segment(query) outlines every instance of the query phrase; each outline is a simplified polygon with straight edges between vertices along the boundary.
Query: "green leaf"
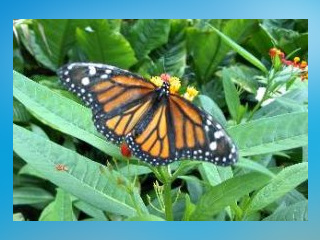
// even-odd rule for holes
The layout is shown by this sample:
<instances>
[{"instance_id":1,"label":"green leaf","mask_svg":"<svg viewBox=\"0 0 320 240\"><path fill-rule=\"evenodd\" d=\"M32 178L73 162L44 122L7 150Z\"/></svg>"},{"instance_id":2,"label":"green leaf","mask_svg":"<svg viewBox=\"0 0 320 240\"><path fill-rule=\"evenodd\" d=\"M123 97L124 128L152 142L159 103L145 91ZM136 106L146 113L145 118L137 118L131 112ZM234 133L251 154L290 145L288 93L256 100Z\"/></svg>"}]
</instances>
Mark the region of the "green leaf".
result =
<instances>
[{"instance_id":1,"label":"green leaf","mask_svg":"<svg viewBox=\"0 0 320 240\"><path fill-rule=\"evenodd\" d=\"M200 103L203 109L214 117L218 122L224 126L226 126L227 122L225 117L222 111L219 107L210 97L204 95L200 95L196 98L200 101Z\"/></svg>"},{"instance_id":2,"label":"green leaf","mask_svg":"<svg viewBox=\"0 0 320 240\"><path fill-rule=\"evenodd\" d=\"M18 28L22 41L28 50L36 59L38 61L45 66L54 71L63 63L66 55L68 51L74 42L75 38L74 36L75 26L77 20L61 19L39 19L35 20L29 20L24 22L18 26Z\"/></svg>"},{"instance_id":3,"label":"green leaf","mask_svg":"<svg viewBox=\"0 0 320 240\"><path fill-rule=\"evenodd\" d=\"M80 139L108 154L119 159L122 159L119 148L112 144L105 141L101 135L96 130L93 124L90 110L77 103L54 92L47 88L36 83L22 75L14 71L13 74L13 95L22 103L40 120L46 124L60 131Z\"/></svg>"},{"instance_id":4,"label":"green leaf","mask_svg":"<svg viewBox=\"0 0 320 240\"><path fill-rule=\"evenodd\" d=\"M29 121L31 117L29 113L25 107L19 101L14 98L13 99L13 122L27 122Z\"/></svg>"},{"instance_id":5,"label":"green leaf","mask_svg":"<svg viewBox=\"0 0 320 240\"><path fill-rule=\"evenodd\" d=\"M235 83L240 87L249 92L255 94L258 88L258 82L255 77L259 75L259 71L253 68L250 68L244 65L238 65L234 66L231 66L227 68L222 69L228 77Z\"/></svg>"},{"instance_id":6,"label":"green leaf","mask_svg":"<svg viewBox=\"0 0 320 240\"><path fill-rule=\"evenodd\" d=\"M201 181L197 178L193 176L181 176L178 178L185 180L186 182L188 192L192 203L197 203L199 200L204 191L203 186L203 182Z\"/></svg>"},{"instance_id":7,"label":"green leaf","mask_svg":"<svg viewBox=\"0 0 320 240\"><path fill-rule=\"evenodd\" d=\"M14 213L13 216L13 221L25 221L24 216L23 217L22 213Z\"/></svg>"},{"instance_id":8,"label":"green leaf","mask_svg":"<svg viewBox=\"0 0 320 240\"><path fill-rule=\"evenodd\" d=\"M55 200L43 210L39 219L39 221L76 221L76 219L74 215L72 207L71 195L61 189L57 188L57 194Z\"/></svg>"},{"instance_id":9,"label":"green leaf","mask_svg":"<svg viewBox=\"0 0 320 240\"><path fill-rule=\"evenodd\" d=\"M258 110L254 115L253 119L258 119L264 117L270 117L282 114L297 112L304 112L308 111L308 104L307 106L308 98L308 87L306 86L302 86L299 88L297 88L290 91L280 97L276 98L274 101Z\"/></svg>"},{"instance_id":10,"label":"green leaf","mask_svg":"<svg viewBox=\"0 0 320 240\"><path fill-rule=\"evenodd\" d=\"M269 72L268 71L264 65L253 55L246 50L235 42L234 40L220 31L216 28L212 26L211 27L221 38L225 43L240 55L252 64L265 73Z\"/></svg>"},{"instance_id":11,"label":"green leaf","mask_svg":"<svg viewBox=\"0 0 320 240\"><path fill-rule=\"evenodd\" d=\"M138 165L129 164L129 165L123 167L119 169L119 172L123 175L127 177L133 177L150 173L152 172L150 168L146 166Z\"/></svg>"},{"instance_id":12,"label":"green leaf","mask_svg":"<svg viewBox=\"0 0 320 240\"><path fill-rule=\"evenodd\" d=\"M270 36L266 30L259 24L260 29L258 31L251 35L250 39L245 43L245 48L257 57L257 58L266 60L271 61L269 53L269 51L273 46L274 48L272 36Z\"/></svg>"},{"instance_id":13,"label":"green leaf","mask_svg":"<svg viewBox=\"0 0 320 240\"><path fill-rule=\"evenodd\" d=\"M303 149L303 162L308 162L308 145L306 146L304 146Z\"/></svg>"},{"instance_id":14,"label":"green leaf","mask_svg":"<svg viewBox=\"0 0 320 240\"><path fill-rule=\"evenodd\" d=\"M281 206L273 213L269 216L263 219L263 221L307 221L308 219L308 200L304 200L306 201L301 201L296 203L289 206L284 206L286 205Z\"/></svg>"},{"instance_id":15,"label":"green leaf","mask_svg":"<svg viewBox=\"0 0 320 240\"><path fill-rule=\"evenodd\" d=\"M260 188L270 181L270 177L264 174L258 173L250 173L248 174L234 177L223 182L211 188L201 197L199 202L191 218L192 221L201 220L207 220L214 215L235 202L245 195L250 193L255 190Z\"/></svg>"},{"instance_id":16,"label":"green leaf","mask_svg":"<svg viewBox=\"0 0 320 240\"><path fill-rule=\"evenodd\" d=\"M187 20L183 19L178 20L171 20L170 23L171 28L168 42L164 45L158 48L153 51L149 58L144 59L144 61L140 67L139 71L142 75L151 76L159 75L164 72L171 74L173 76L181 77L185 71L186 65L186 60L187 54L185 36L185 32L187 24Z\"/></svg>"},{"instance_id":17,"label":"green leaf","mask_svg":"<svg viewBox=\"0 0 320 240\"><path fill-rule=\"evenodd\" d=\"M88 25L84 28L77 28L76 33L76 38L79 46L87 56L89 61L102 63L106 63L112 65L122 68L127 69L131 66L136 63L136 59L134 55L134 52L129 43L121 34L121 33L112 28L107 20L87 20Z\"/></svg>"},{"instance_id":18,"label":"green leaf","mask_svg":"<svg viewBox=\"0 0 320 240\"><path fill-rule=\"evenodd\" d=\"M235 166L238 167L244 168L256 171L270 176L270 177L274 177L275 175L274 173L264 166L258 163L248 159L244 158L240 158L240 159L236 164Z\"/></svg>"},{"instance_id":19,"label":"green leaf","mask_svg":"<svg viewBox=\"0 0 320 240\"><path fill-rule=\"evenodd\" d=\"M227 180L228 179L233 177L233 173L231 167L223 167L217 166L211 163L207 163L205 162L200 164L199 170L203 179L211 185L214 186L219 184Z\"/></svg>"},{"instance_id":20,"label":"green leaf","mask_svg":"<svg viewBox=\"0 0 320 240\"><path fill-rule=\"evenodd\" d=\"M308 144L308 112L302 112L300 113L296 113L284 114L272 117L259 119L232 127L229 128L228 131L238 146L241 156L248 156L275 152L294 148L304 146Z\"/></svg>"},{"instance_id":21,"label":"green leaf","mask_svg":"<svg viewBox=\"0 0 320 240\"><path fill-rule=\"evenodd\" d=\"M226 102L230 113L233 119L238 122L240 121L239 115L240 107L241 106L239 97L238 92L233 82L231 81L228 70L223 69L222 73L223 79L223 84L225 95Z\"/></svg>"},{"instance_id":22,"label":"green leaf","mask_svg":"<svg viewBox=\"0 0 320 240\"><path fill-rule=\"evenodd\" d=\"M128 218L124 221L165 221L164 219L154 215L144 215L140 216L137 216L129 218Z\"/></svg>"},{"instance_id":23,"label":"green leaf","mask_svg":"<svg viewBox=\"0 0 320 240\"><path fill-rule=\"evenodd\" d=\"M45 190L41 188L35 187L18 187L13 189L13 205L33 204L40 203L47 203L54 199L53 198L52 194Z\"/></svg>"},{"instance_id":24,"label":"green leaf","mask_svg":"<svg viewBox=\"0 0 320 240\"><path fill-rule=\"evenodd\" d=\"M19 175L22 174L34 176L36 177L45 179L45 176L38 171L33 168L30 164L26 164L20 169L19 174Z\"/></svg>"},{"instance_id":25,"label":"green leaf","mask_svg":"<svg viewBox=\"0 0 320 240\"><path fill-rule=\"evenodd\" d=\"M127 37L128 40L135 51L137 58L141 59L145 57L153 50L157 48L166 43L167 43L169 35L170 27L170 19L141 19L136 21L134 25L130 29L130 31Z\"/></svg>"},{"instance_id":26,"label":"green leaf","mask_svg":"<svg viewBox=\"0 0 320 240\"><path fill-rule=\"evenodd\" d=\"M78 200L74 202L74 206L80 210L85 213L99 221L107 221L107 219L103 211L102 210L97 208L86 202L79 200Z\"/></svg>"},{"instance_id":27,"label":"green leaf","mask_svg":"<svg viewBox=\"0 0 320 240\"><path fill-rule=\"evenodd\" d=\"M14 125L13 130L13 147L15 152L38 171L45 175L53 183L77 197L103 210L127 216L132 216L136 215L136 211L132 198L134 198L137 206L143 211L147 211L141 199L137 195L137 191L133 189L133 196L130 195L128 189L132 189L131 183L118 173L110 170L105 167L82 156L72 151L54 143L21 127ZM59 164L65 166L65 170L58 171L55 167ZM121 178L121 184L118 183Z\"/></svg>"},{"instance_id":28,"label":"green leaf","mask_svg":"<svg viewBox=\"0 0 320 240\"><path fill-rule=\"evenodd\" d=\"M185 194L185 211L183 216L182 221L189 221L192 214L195 209L195 205L192 203L188 194Z\"/></svg>"},{"instance_id":29,"label":"green leaf","mask_svg":"<svg viewBox=\"0 0 320 240\"><path fill-rule=\"evenodd\" d=\"M221 62L226 56L230 49L230 46L221 40L214 31L208 24L209 20L200 20L199 24L195 24L195 26L189 28L187 33L188 45L189 52L192 58L194 64L194 68L198 78L200 80L203 82L209 81L218 66ZM235 19L231 20L210 20L210 24L218 28L224 33L235 41L239 43L245 40L246 37L250 34L252 34L253 29L257 27L258 22L255 20L244 20ZM237 29L236 31L233 29Z\"/></svg>"},{"instance_id":30,"label":"green leaf","mask_svg":"<svg viewBox=\"0 0 320 240\"><path fill-rule=\"evenodd\" d=\"M284 169L274 177L270 183L257 192L248 206L246 211L250 212L259 210L265 207L295 188L300 184L308 179L308 163L299 163L301 164L296 164L288 167Z\"/></svg>"}]
</instances>

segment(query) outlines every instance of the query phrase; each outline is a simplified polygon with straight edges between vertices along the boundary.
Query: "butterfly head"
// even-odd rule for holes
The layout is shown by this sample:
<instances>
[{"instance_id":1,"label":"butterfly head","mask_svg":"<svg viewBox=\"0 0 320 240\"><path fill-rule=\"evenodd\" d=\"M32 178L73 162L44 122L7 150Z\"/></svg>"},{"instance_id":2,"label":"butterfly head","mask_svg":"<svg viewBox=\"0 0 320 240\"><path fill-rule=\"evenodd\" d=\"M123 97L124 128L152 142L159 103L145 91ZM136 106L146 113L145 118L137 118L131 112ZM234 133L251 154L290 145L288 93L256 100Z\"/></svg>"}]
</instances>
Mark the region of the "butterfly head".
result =
<instances>
[{"instance_id":1,"label":"butterfly head","mask_svg":"<svg viewBox=\"0 0 320 240\"><path fill-rule=\"evenodd\" d=\"M161 90L161 95L169 96L170 90L170 84L169 80L167 83L167 81L163 81L163 83L160 89L161 89L160 92Z\"/></svg>"}]
</instances>

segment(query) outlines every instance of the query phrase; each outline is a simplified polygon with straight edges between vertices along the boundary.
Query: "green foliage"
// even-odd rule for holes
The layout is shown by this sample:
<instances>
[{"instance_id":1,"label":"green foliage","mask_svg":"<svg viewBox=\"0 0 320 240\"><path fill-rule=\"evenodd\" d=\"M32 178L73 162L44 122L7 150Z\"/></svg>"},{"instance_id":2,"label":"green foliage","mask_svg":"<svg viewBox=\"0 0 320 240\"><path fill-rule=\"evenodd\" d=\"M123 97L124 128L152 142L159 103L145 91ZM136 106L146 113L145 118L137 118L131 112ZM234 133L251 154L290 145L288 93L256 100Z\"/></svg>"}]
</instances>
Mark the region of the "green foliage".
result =
<instances>
[{"instance_id":1,"label":"green foliage","mask_svg":"<svg viewBox=\"0 0 320 240\"><path fill-rule=\"evenodd\" d=\"M88 20L88 25L83 28L77 28L76 33L76 38L79 48L84 52L87 57L86 59L92 62L109 63L109 64L118 66L122 68L128 68L133 65L136 61L133 50L128 41L119 32L114 29L108 21L104 20Z\"/></svg>"},{"instance_id":2,"label":"green foliage","mask_svg":"<svg viewBox=\"0 0 320 240\"><path fill-rule=\"evenodd\" d=\"M280 48L292 60L295 55L307 61L308 40L307 21L303 20L140 20L22 20L14 21L13 62L13 220L66 221L90 220L105 221L222 220L308 221L308 82L301 80L298 70L283 66L280 61L276 68L267 53L271 47ZM92 61L114 65L137 73L147 77L166 72L181 78L183 90L190 84L201 90L194 103L214 116L227 130L238 146L240 157L238 164L231 167L220 167L207 162L189 161L176 162L167 167L152 167L133 157L129 159L122 157L118 147L108 142L95 130L90 110L84 106L76 96L64 90L58 81L55 72L62 64L77 61ZM259 95L264 88L263 97Z\"/></svg>"}]
</instances>

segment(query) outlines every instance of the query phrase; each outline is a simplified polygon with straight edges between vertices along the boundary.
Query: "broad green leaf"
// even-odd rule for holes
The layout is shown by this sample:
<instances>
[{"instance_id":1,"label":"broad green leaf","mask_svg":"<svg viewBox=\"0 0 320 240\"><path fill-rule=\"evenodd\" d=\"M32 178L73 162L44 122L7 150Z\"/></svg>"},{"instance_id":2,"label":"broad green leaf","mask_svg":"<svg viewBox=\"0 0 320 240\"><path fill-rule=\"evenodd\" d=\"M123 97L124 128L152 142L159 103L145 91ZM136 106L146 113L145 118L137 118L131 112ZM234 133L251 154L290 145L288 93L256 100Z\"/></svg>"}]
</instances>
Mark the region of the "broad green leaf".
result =
<instances>
[{"instance_id":1,"label":"broad green leaf","mask_svg":"<svg viewBox=\"0 0 320 240\"><path fill-rule=\"evenodd\" d=\"M132 186L125 178L118 173L109 169L74 152L37 135L21 127L14 125L13 130L13 148L15 152L38 171L45 175L53 183L77 197L103 210L122 215L129 216L137 215L135 207L141 208L141 211L146 211L144 204L137 194L136 189L130 190L134 194L130 195L129 190ZM66 170L57 170L57 165L63 165ZM132 202L134 198L136 205Z\"/></svg>"},{"instance_id":2,"label":"broad green leaf","mask_svg":"<svg viewBox=\"0 0 320 240\"><path fill-rule=\"evenodd\" d=\"M119 172L123 175L127 177L132 177L147 174L152 172L150 168L146 166L130 164L127 164L129 165L123 167L119 169Z\"/></svg>"},{"instance_id":3,"label":"broad green leaf","mask_svg":"<svg viewBox=\"0 0 320 240\"><path fill-rule=\"evenodd\" d=\"M308 145L306 146L304 146L303 149L303 162L308 162Z\"/></svg>"},{"instance_id":4,"label":"broad green leaf","mask_svg":"<svg viewBox=\"0 0 320 240\"><path fill-rule=\"evenodd\" d=\"M167 43L169 35L170 27L170 19L141 19L136 21L134 25L131 27L127 38L133 48L138 59L141 59L145 57L153 50L157 48L166 43Z\"/></svg>"},{"instance_id":5,"label":"broad green leaf","mask_svg":"<svg viewBox=\"0 0 320 240\"><path fill-rule=\"evenodd\" d=\"M13 188L13 205L33 204L40 203L46 203L50 202L53 198L52 194L45 190L41 188L35 187L16 187L18 188Z\"/></svg>"},{"instance_id":6,"label":"broad green leaf","mask_svg":"<svg viewBox=\"0 0 320 240\"><path fill-rule=\"evenodd\" d=\"M16 26L17 25L15 19L13 22L13 69L20 72L23 72L24 68L24 61L20 47L20 42L19 37Z\"/></svg>"},{"instance_id":7,"label":"broad green leaf","mask_svg":"<svg viewBox=\"0 0 320 240\"><path fill-rule=\"evenodd\" d=\"M154 215L143 215L141 216L137 216L126 219L125 221L165 221L164 219Z\"/></svg>"},{"instance_id":8,"label":"broad green leaf","mask_svg":"<svg viewBox=\"0 0 320 240\"><path fill-rule=\"evenodd\" d=\"M58 188L57 190L57 194L55 200L43 210L41 215L39 219L39 221L76 221L76 219L74 215L72 207L72 203L70 194Z\"/></svg>"},{"instance_id":9,"label":"broad green leaf","mask_svg":"<svg viewBox=\"0 0 320 240\"><path fill-rule=\"evenodd\" d=\"M308 87L306 86L302 86L299 88L297 88L290 91L280 97L276 98L274 101L258 110L254 115L253 119L258 119L264 117L270 117L282 114L296 112L304 112L308 111Z\"/></svg>"},{"instance_id":10,"label":"broad green leaf","mask_svg":"<svg viewBox=\"0 0 320 240\"><path fill-rule=\"evenodd\" d=\"M259 59L263 59L267 60L271 62L269 51L274 46L272 42L272 36L266 32L264 28L259 24L260 29L258 31L251 35L250 39L245 43L245 48Z\"/></svg>"},{"instance_id":11,"label":"broad green leaf","mask_svg":"<svg viewBox=\"0 0 320 240\"><path fill-rule=\"evenodd\" d=\"M54 221L54 219L57 219L57 213L55 211L55 204L56 203L52 202L45 207L41 213L40 218L39 216L39 221Z\"/></svg>"},{"instance_id":12,"label":"broad green leaf","mask_svg":"<svg viewBox=\"0 0 320 240\"><path fill-rule=\"evenodd\" d=\"M297 49L300 49L298 54L300 57L304 57L307 55L308 45L308 33L300 33L294 29L292 27L293 22L289 20L277 19L264 19L262 25L262 26L275 41L276 46L282 50L287 54L288 54ZM307 23L303 23L304 26L307 27Z\"/></svg>"},{"instance_id":13,"label":"broad green leaf","mask_svg":"<svg viewBox=\"0 0 320 240\"><path fill-rule=\"evenodd\" d=\"M112 156L120 159L122 157L118 148L114 145L105 141L101 135L96 131L92 121L90 110L77 103L54 92L49 89L34 82L22 75L16 72L13 72L13 95L22 103L40 120L46 124L60 131L80 139L90 144L104 152Z\"/></svg>"},{"instance_id":14,"label":"broad green leaf","mask_svg":"<svg viewBox=\"0 0 320 240\"><path fill-rule=\"evenodd\" d=\"M13 122L27 122L29 121L31 117L29 113L25 107L19 101L14 98L13 99Z\"/></svg>"},{"instance_id":15,"label":"broad green leaf","mask_svg":"<svg viewBox=\"0 0 320 240\"><path fill-rule=\"evenodd\" d=\"M67 52L73 44L75 39L74 35L75 29L75 24L79 22L77 20L63 19L39 19L35 20L29 20L22 23L18 26L19 33L23 43L30 53L42 64L52 70L55 70L64 62Z\"/></svg>"},{"instance_id":16,"label":"broad green leaf","mask_svg":"<svg viewBox=\"0 0 320 240\"><path fill-rule=\"evenodd\" d=\"M188 28L188 48L194 64L194 68L197 74L197 77L203 82L208 82L218 66L221 62L226 56L230 49L230 46L221 40L214 31L209 25L207 20L201 20L201 22L192 27ZM210 20L211 27L213 25L218 28L224 33L235 41L239 43L245 40L246 37L250 34L252 34L252 30L257 27L258 22L255 20L246 20L235 19L231 20ZM237 28L237 31L233 30Z\"/></svg>"},{"instance_id":17,"label":"broad green leaf","mask_svg":"<svg viewBox=\"0 0 320 240\"><path fill-rule=\"evenodd\" d=\"M210 97L203 95L199 95L197 99L199 100L201 105L203 109L214 117L218 122L224 126L226 126L227 122L225 117L222 111L219 107Z\"/></svg>"},{"instance_id":18,"label":"broad green leaf","mask_svg":"<svg viewBox=\"0 0 320 240\"><path fill-rule=\"evenodd\" d=\"M269 216L263 219L263 221L307 221L308 219L308 200L304 200L306 201L301 201L291 205L287 206L284 205L279 207L276 211Z\"/></svg>"},{"instance_id":19,"label":"broad green leaf","mask_svg":"<svg viewBox=\"0 0 320 240\"><path fill-rule=\"evenodd\" d=\"M246 50L235 42L234 40L220 31L216 28L212 26L211 26L214 31L218 34L225 43L240 55L263 72L266 73L268 72L267 68L253 55Z\"/></svg>"},{"instance_id":20,"label":"broad green leaf","mask_svg":"<svg viewBox=\"0 0 320 240\"><path fill-rule=\"evenodd\" d=\"M22 213L14 213L13 216L13 221L25 221L24 216L23 217Z\"/></svg>"},{"instance_id":21,"label":"broad green leaf","mask_svg":"<svg viewBox=\"0 0 320 240\"><path fill-rule=\"evenodd\" d=\"M243 196L248 194L255 190L260 188L266 184L270 181L270 177L264 174L258 173L255 172L240 176L237 176L227 180L215 186L210 188L200 199L190 220L209 220L212 216L238 200Z\"/></svg>"},{"instance_id":22,"label":"broad green leaf","mask_svg":"<svg viewBox=\"0 0 320 240\"><path fill-rule=\"evenodd\" d=\"M45 138L49 139L49 138L45 131L40 127L34 124L30 124L31 131Z\"/></svg>"},{"instance_id":23,"label":"broad green leaf","mask_svg":"<svg viewBox=\"0 0 320 240\"><path fill-rule=\"evenodd\" d=\"M149 58L146 58L139 69L140 73L147 76L152 76L159 75L165 72L177 77L181 77L185 71L186 65L186 61L187 53L186 48L185 33L187 24L187 20L183 19L178 20L171 20L170 24L171 27L168 42L164 45L158 48L153 51Z\"/></svg>"},{"instance_id":24,"label":"broad green leaf","mask_svg":"<svg viewBox=\"0 0 320 240\"><path fill-rule=\"evenodd\" d=\"M274 173L264 166L258 163L248 159L244 158L240 158L239 162L237 162L236 167L239 167L248 169L256 171L270 176L270 177L274 177L275 175Z\"/></svg>"},{"instance_id":25,"label":"broad green leaf","mask_svg":"<svg viewBox=\"0 0 320 240\"><path fill-rule=\"evenodd\" d=\"M193 203L197 203L204 191L203 186L203 182L196 177L192 176L181 176L178 178L182 179L186 182L187 188L190 198Z\"/></svg>"},{"instance_id":26,"label":"broad green leaf","mask_svg":"<svg viewBox=\"0 0 320 240\"><path fill-rule=\"evenodd\" d=\"M26 164L20 169L19 174L22 174L34 176L36 177L45 179L45 176L38 171L33 168L30 164Z\"/></svg>"},{"instance_id":27,"label":"broad green leaf","mask_svg":"<svg viewBox=\"0 0 320 240\"><path fill-rule=\"evenodd\" d=\"M174 179L179 176L184 175L196 168L202 163L198 161L192 161L186 160L188 161L182 161L177 164L179 164L176 170L173 174L172 177ZM170 165L171 170L175 170L175 167L173 163L172 165Z\"/></svg>"},{"instance_id":28,"label":"broad green leaf","mask_svg":"<svg viewBox=\"0 0 320 240\"><path fill-rule=\"evenodd\" d=\"M106 20L96 20L87 20L88 25L84 28L77 28L76 33L76 38L77 42L82 50L87 56L89 61L102 63L106 63L112 65L122 68L127 69L131 66L136 63L136 59L134 55L134 52L129 43L120 33L110 26L110 23Z\"/></svg>"},{"instance_id":29,"label":"broad green leaf","mask_svg":"<svg viewBox=\"0 0 320 240\"><path fill-rule=\"evenodd\" d=\"M300 192L296 189L293 189L287 193L277 201L280 204L278 205L285 204L286 206L291 205L308 199L303 195L304 194Z\"/></svg>"},{"instance_id":30,"label":"broad green leaf","mask_svg":"<svg viewBox=\"0 0 320 240\"><path fill-rule=\"evenodd\" d=\"M307 145L308 143L308 112L302 112L300 113L296 113L284 114L272 117L259 119L232 127L229 128L228 131L238 146L241 156L246 156L269 153L290 149Z\"/></svg>"},{"instance_id":31,"label":"broad green leaf","mask_svg":"<svg viewBox=\"0 0 320 240\"><path fill-rule=\"evenodd\" d=\"M226 102L230 113L233 119L238 122L240 121L240 113L239 115L240 110L240 106L241 106L239 97L238 92L233 82L232 82L227 69L223 69L222 73L223 79L223 84Z\"/></svg>"},{"instance_id":32,"label":"broad green leaf","mask_svg":"<svg viewBox=\"0 0 320 240\"><path fill-rule=\"evenodd\" d=\"M308 163L299 163L301 164L296 164L285 168L272 179L272 181L256 193L252 200L247 208L247 211L250 212L259 210L265 207L295 188L300 184L308 179Z\"/></svg>"},{"instance_id":33,"label":"broad green leaf","mask_svg":"<svg viewBox=\"0 0 320 240\"><path fill-rule=\"evenodd\" d=\"M74 202L74 206L83 212L94 218L99 221L107 221L107 219L103 211L102 210L95 207L88 203L81 200L78 200Z\"/></svg>"},{"instance_id":34,"label":"broad green leaf","mask_svg":"<svg viewBox=\"0 0 320 240\"><path fill-rule=\"evenodd\" d=\"M255 94L258 88L258 82L255 78L256 76L260 74L256 69L248 67L244 65L238 65L234 66L231 66L227 68L222 69L228 77L241 88L251 93Z\"/></svg>"},{"instance_id":35,"label":"broad green leaf","mask_svg":"<svg viewBox=\"0 0 320 240\"><path fill-rule=\"evenodd\" d=\"M211 185L214 186L219 184L227 180L228 179L233 177L233 173L231 167L223 167L217 166L211 163L207 163L205 162L200 164L199 170L203 179Z\"/></svg>"},{"instance_id":36,"label":"broad green leaf","mask_svg":"<svg viewBox=\"0 0 320 240\"><path fill-rule=\"evenodd\" d=\"M188 194L185 194L185 211L183 216L182 221L189 221L192 214L195 208L195 205L192 203Z\"/></svg>"}]
</instances>

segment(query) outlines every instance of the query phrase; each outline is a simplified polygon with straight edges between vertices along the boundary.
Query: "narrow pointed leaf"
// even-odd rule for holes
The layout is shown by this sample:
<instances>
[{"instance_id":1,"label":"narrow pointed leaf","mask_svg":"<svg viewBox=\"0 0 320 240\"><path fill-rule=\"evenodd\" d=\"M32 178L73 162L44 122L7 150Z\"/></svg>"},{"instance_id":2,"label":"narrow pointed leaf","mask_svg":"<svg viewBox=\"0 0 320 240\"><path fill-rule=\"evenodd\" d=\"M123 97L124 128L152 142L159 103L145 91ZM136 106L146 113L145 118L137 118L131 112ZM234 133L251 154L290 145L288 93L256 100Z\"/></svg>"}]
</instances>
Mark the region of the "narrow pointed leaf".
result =
<instances>
[{"instance_id":1,"label":"narrow pointed leaf","mask_svg":"<svg viewBox=\"0 0 320 240\"><path fill-rule=\"evenodd\" d=\"M117 214L128 216L132 216L136 214L136 210L131 197L127 189L130 185L126 179L115 171L111 171L103 166L84 157L74 152L37 135L21 127L14 125L13 130L13 149L17 154L36 169L46 176L46 178L63 189L83 200L91 203L98 208ZM135 196L138 206L145 212L145 207L141 199ZM64 166L64 170L57 170L57 165ZM124 185L117 183L120 177Z\"/></svg>"}]
</instances>

